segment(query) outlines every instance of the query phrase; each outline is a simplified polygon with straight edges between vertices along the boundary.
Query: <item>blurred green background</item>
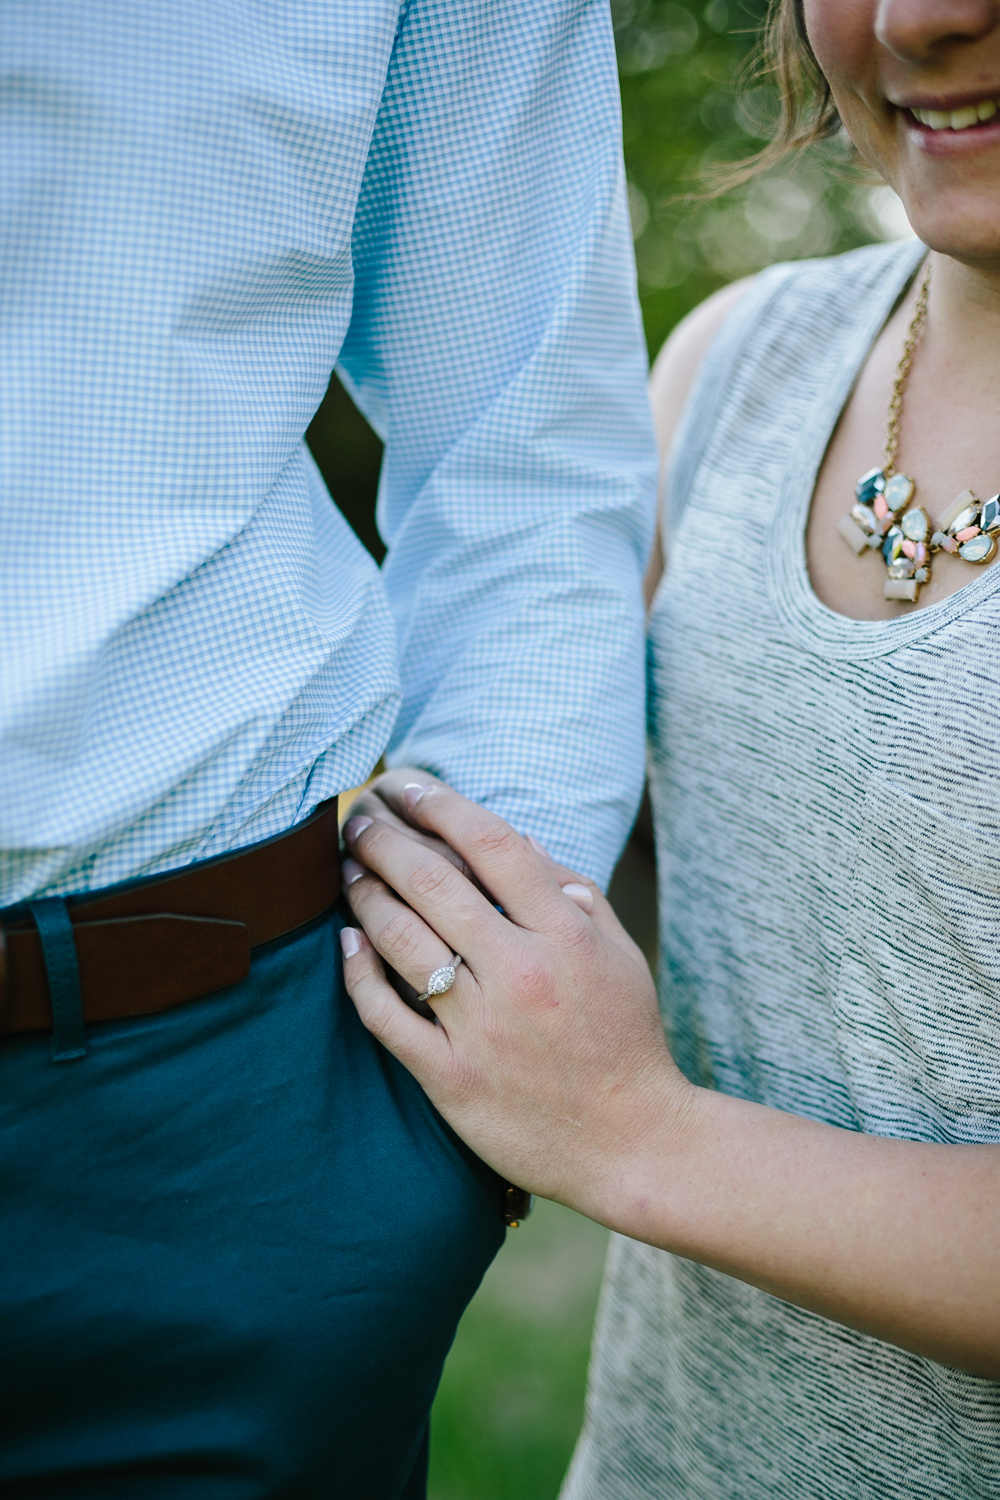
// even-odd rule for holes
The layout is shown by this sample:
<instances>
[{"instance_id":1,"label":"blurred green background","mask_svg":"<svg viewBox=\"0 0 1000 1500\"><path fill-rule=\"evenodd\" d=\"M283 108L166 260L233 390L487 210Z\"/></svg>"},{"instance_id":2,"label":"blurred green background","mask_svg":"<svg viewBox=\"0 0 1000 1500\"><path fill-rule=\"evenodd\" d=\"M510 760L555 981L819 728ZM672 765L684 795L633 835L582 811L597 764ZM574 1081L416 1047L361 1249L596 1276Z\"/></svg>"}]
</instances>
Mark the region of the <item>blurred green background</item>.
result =
<instances>
[{"instance_id":1,"label":"blurred green background","mask_svg":"<svg viewBox=\"0 0 1000 1500\"><path fill-rule=\"evenodd\" d=\"M751 155L766 142L775 101L767 81L745 75L767 0L711 0L706 4L656 0L611 0L622 90L623 135L641 303L651 358L678 320L717 287L775 261L832 253L880 238L893 239L909 232L894 194L851 171L844 151L835 144L711 202L697 199L704 169ZM542 1203L527 1224L512 1232L465 1316L448 1362L433 1415L430 1500L555 1500L582 1419L588 1345L607 1233L558 1205ZM381 446L335 379L306 436L333 495L365 544L380 561L384 551L373 521ZM619 914L656 965L654 870L648 812L643 811L610 890Z\"/></svg>"}]
</instances>

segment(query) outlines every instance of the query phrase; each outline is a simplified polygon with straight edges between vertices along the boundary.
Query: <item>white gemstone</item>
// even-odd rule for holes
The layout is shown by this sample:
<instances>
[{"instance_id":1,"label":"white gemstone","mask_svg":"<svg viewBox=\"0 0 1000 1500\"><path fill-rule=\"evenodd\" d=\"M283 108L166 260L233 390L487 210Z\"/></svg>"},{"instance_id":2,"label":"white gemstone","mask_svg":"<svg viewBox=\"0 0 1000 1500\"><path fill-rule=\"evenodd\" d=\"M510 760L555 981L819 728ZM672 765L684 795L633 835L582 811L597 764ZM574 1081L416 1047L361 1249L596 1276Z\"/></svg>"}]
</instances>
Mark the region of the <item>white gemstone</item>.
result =
<instances>
[{"instance_id":1,"label":"white gemstone","mask_svg":"<svg viewBox=\"0 0 1000 1500\"><path fill-rule=\"evenodd\" d=\"M997 550L996 536L989 534L981 534L959 546L959 554L966 561L976 563L985 563L991 561Z\"/></svg>"},{"instance_id":2,"label":"white gemstone","mask_svg":"<svg viewBox=\"0 0 1000 1500\"><path fill-rule=\"evenodd\" d=\"M900 524L902 531L907 538L915 542L925 541L929 525L927 516L923 509L918 506L906 512L901 519Z\"/></svg>"},{"instance_id":3,"label":"white gemstone","mask_svg":"<svg viewBox=\"0 0 1000 1500\"><path fill-rule=\"evenodd\" d=\"M961 492L941 514L938 520L938 529L942 532L948 532L955 518L964 510L970 506L979 504L971 490L966 489Z\"/></svg>"},{"instance_id":4,"label":"white gemstone","mask_svg":"<svg viewBox=\"0 0 1000 1500\"><path fill-rule=\"evenodd\" d=\"M440 968L433 972L427 983L427 994L432 995L445 993L452 987L455 977L455 969L449 965Z\"/></svg>"},{"instance_id":5,"label":"white gemstone","mask_svg":"<svg viewBox=\"0 0 1000 1500\"><path fill-rule=\"evenodd\" d=\"M979 513L979 507L978 503L974 506L970 506L959 513L951 523L949 530L953 535L976 523Z\"/></svg>"},{"instance_id":6,"label":"white gemstone","mask_svg":"<svg viewBox=\"0 0 1000 1500\"><path fill-rule=\"evenodd\" d=\"M857 556L868 546L868 539L865 534L850 516L844 516L836 528L842 537L852 549Z\"/></svg>"},{"instance_id":7,"label":"white gemstone","mask_svg":"<svg viewBox=\"0 0 1000 1500\"><path fill-rule=\"evenodd\" d=\"M915 488L914 480L903 473L896 473L886 483L883 493L887 505L893 512L897 511L910 500Z\"/></svg>"},{"instance_id":8,"label":"white gemstone","mask_svg":"<svg viewBox=\"0 0 1000 1500\"><path fill-rule=\"evenodd\" d=\"M883 595L886 600L895 600L909 602L916 602L920 586L914 579L887 579L883 587Z\"/></svg>"}]
</instances>

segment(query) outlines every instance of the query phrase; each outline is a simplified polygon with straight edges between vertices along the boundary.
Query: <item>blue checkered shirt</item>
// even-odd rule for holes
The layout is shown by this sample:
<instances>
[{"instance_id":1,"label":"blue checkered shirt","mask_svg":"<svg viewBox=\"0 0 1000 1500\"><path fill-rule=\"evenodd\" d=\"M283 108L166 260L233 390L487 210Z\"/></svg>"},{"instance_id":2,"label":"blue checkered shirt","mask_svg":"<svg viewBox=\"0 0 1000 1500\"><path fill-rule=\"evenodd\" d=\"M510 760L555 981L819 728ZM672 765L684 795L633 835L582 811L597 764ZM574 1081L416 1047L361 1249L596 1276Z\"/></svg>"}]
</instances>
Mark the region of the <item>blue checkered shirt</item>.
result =
<instances>
[{"instance_id":1,"label":"blue checkered shirt","mask_svg":"<svg viewBox=\"0 0 1000 1500\"><path fill-rule=\"evenodd\" d=\"M641 570L651 533L655 462L625 202L611 24L605 2L576 0L3 0L0 28L0 900L97 887L209 857L284 830L333 793L361 782L388 745L390 762L428 766L587 872L606 878L637 802L643 750ZM381 575L334 506L302 440L335 365L386 444L377 519L390 551Z\"/></svg>"}]
</instances>

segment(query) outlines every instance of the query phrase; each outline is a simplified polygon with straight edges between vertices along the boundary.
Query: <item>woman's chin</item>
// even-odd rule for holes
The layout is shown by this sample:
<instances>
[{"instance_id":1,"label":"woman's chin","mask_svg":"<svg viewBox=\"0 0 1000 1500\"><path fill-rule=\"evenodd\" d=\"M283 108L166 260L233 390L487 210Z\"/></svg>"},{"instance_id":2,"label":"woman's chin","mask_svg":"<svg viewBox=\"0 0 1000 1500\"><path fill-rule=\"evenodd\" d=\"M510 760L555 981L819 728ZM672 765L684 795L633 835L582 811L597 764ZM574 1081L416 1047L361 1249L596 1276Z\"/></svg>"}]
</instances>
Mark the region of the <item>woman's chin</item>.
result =
<instances>
[{"instance_id":1,"label":"woman's chin","mask_svg":"<svg viewBox=\"0 0 1000 1500\"><path fill-rule=\"evenodd\" d=\"M918 238L934 250L964 263L986 265L1000 262L1000 125L959 132L933 132L907 120L903 112L898 112L891 140L883 143L887 149L872 154L883 158L879 165L903 203L909 222Z\"/></svg>"},{"instance_id":2,"label":"woman's chin","mask_svg":"<svg viewBox=\"0 0 1000 1500\"><path fill-rule=\"evenodd\" d=\"M921 196L905 192L900 193L910 223L917 237L931 249L963 264L992 270L1000 268L1000 187L992 201L984 202L977 194L970 203L970 195L960 191Z\"/></svg>"}]
</instances>

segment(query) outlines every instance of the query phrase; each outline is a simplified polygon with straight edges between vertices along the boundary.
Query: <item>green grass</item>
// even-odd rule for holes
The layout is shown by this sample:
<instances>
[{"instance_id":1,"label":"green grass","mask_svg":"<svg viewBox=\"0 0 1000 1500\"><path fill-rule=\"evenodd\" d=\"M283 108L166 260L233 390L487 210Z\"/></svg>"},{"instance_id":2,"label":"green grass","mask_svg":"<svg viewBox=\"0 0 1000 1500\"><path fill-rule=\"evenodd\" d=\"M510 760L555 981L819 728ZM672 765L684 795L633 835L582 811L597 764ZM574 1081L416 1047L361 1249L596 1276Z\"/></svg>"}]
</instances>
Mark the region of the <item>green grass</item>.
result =
<instances>
[{"instance_id":1,"label":"green grass","mask_svg":"<svg viewBox=\"0 0 1000 1500\"><path fill-rule=\"evenodd\" d=\"M589 1341L608 1236L607 1231L563 1207L540 1200L529 1220L512 1231L461 1322L433 1411L429 1500L555 1500L582 1423Z\"/></svg>"}]
</instances>

